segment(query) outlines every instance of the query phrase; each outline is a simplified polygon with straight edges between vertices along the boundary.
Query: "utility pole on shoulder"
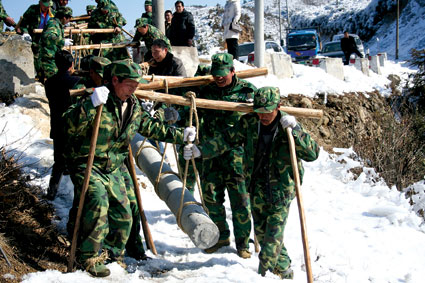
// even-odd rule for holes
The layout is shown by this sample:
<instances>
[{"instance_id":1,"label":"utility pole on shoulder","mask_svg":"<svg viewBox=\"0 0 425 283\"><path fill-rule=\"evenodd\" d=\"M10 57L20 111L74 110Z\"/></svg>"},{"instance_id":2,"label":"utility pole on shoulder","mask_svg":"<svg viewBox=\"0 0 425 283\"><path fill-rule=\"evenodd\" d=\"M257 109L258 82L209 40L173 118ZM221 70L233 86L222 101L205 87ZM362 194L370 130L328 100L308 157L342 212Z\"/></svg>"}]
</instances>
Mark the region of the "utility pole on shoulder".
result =
<instances>
[{"instance_id":1,"label":"utility pole on shoulder","mask_svg":"<svg viewBox=\"0 0 425 283\"><path fill-rule=\"evenodd\" d=\"M396 42L395 59L398 60L399 58L399 0L397 0L397 11L396 28Z\"/></svg>"}]
</instances>

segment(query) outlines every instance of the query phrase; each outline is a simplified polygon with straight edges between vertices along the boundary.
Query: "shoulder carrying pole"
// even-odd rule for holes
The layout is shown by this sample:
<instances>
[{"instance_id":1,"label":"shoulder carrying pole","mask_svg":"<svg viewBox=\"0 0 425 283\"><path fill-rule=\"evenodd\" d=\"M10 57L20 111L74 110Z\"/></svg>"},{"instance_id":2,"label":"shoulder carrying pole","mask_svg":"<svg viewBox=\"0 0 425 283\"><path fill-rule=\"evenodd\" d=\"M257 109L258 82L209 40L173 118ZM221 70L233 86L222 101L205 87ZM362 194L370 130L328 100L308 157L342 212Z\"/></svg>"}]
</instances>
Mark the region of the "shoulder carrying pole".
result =
<instances>
[{"instance_id":1,"label":"shoulder carrying pole","mask_svg":"<svg viewBox=\"0 0 425 283\"><path fill-rule=\"evenodd\" d=\"M129 157L128 155L129 163L128 161L130 174L134 184L134 188L138 206L141 219L143 232L145 239L147 247L151 250L154 255L157 255L157 253L155 245L153 241L151 233L149 228L147 219L145 214L144 211L142 203L141 195L138 182L137 180L136 171L133 160L133 156L132 152L131 145L129 145Z\"/></svg>"},{"instance_id":2,"label":"shoulder carrying pole","mask_svg":"<svg viewBox=\"0 0 425 283\"><path fill-rule=\"evenodd\" d=\"M298 207L301 227L304 255L305 262L307 275L307 282L312 283L313 281L313 277L312 273L310 257L308 241L306 227L306 223L305 218L302 198L300 190L300 178L298 169L297 158L295 148L295 144L294 139L292 135L292 130L289 126L286 130L289 144L291 161L292 168L295 181L295 187Z\"/></svg>"},{"instance_id":3,"label":"shoulder carrying pole","mask_svg":"<svg viewBox=\"0 0 425 283\"><path fill-rule=\"evenodd\" d=\"M74 261L76 249L78 232L79 229L81 216L85 199L85 195L87 191L89 183L92 168L93 164L98 134L102 111L103 107L103 103L97 107L92 134L90 142L89 154L83 183L83 187L81 192L77 214L74 228L71 247L70 256L68 263L67 272L72 272L73 268Z\"/></svg>"}]
</instances>

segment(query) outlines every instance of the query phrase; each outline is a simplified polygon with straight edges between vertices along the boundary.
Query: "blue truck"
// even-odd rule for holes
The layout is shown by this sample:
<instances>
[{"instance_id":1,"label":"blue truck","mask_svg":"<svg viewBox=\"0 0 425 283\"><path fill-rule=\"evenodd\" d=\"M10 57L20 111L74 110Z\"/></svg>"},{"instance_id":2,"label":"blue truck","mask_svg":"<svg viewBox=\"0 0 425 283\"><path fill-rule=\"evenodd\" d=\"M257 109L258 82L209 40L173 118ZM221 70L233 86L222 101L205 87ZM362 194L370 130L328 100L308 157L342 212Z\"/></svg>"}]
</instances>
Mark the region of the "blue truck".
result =
<instances>
[{"instance_id":1,"label":"blue truck","mask_svg":"<svg viewBox=\"0 0 425 283\"><path fill-rule=\"evenodd\" d=\"M304 29L291 29L287 31L286 44L286 51L292 58L293 62L304 63L309 63L309 61L317 56L321 49L321 45L320 34L317 28L306 28Z\"/></svg>"}]
</instances>

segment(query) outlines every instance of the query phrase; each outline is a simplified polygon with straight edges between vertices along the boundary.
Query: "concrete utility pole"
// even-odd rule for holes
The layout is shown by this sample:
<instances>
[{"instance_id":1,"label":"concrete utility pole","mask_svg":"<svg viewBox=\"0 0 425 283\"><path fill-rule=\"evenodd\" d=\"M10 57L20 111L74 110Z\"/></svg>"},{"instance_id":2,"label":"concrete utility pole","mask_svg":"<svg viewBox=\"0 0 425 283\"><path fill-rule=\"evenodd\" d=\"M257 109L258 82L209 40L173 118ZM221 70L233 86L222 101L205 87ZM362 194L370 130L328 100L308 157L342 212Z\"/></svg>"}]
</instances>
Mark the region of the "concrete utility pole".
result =
<instances>
[{"instance_id":1,"label":"concrete utility pole","mask_svg":"<svg viewBox=\"0 0 425 283\"><path fill-rule=\"evenodd\" d=\"M154 0L152 1L153 7L152 6L153 14L153 22L154 26L161 30L165 35L164 11L165 13L164 6L164 0Z\"/></svg>"},{"instance_id":2,"label":"concrete utility pole","mask_svg":"<svg viewBox=\"0 0 425 283\"><path fill-rule=\"evenodd\" d=\"M399 0L397 0L397 11L396 28L396 42L395 59L398 60L399 58Z\"/></svg>"},{"instance_id":3,"label":"concrete utility pole","mask_svg":"<svg viewBox=\"0 0 425 283\"><path fill-rule=\"evenodd\" d=\"M254 38L254 42L255 42L254 46L255 56L254 61L254 65L258 67L263 67L264 65L264 55L265 51L264 34L264 1L262 0L255 0L255 17Z\"/></svg>"}]
</instances>

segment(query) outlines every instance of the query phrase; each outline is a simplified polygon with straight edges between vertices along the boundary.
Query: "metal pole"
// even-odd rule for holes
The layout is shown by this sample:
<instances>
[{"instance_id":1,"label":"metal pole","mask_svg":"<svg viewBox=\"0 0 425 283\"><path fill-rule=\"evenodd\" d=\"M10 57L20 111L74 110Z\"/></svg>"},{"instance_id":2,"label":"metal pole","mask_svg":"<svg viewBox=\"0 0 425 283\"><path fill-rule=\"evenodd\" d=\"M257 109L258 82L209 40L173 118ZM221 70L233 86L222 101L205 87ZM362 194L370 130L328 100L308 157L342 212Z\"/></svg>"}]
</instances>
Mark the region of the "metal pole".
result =
<instances>
[{"instance_id":1,"label":"metal pole","mask_svg":"<svg viewBox=\"0 0 425 283\"><path fill-rule=\"evenodd\" d=\"M289 10L288 5L288 0L286 0L286 6L287 20L287 26L289 29L291 25L290 24Z\"/></svg>"},{"instance_id":2,"label":"metal pole","mask_svg":"<svg viewBox=\"0 0 425 283\"><path fill-rule=\"evenodd\" d=\"M397 0L397 11L396 28L396 44L395 59L398 60L399 58L399 0Z\"/></svg>"},{"instance_id":3,"label":"metal pole","mask_svg":"<svg viewBox=\"0 0 425 283\"><path fill-rule=\"evenodd\" d=\"M264 0L255 0L255 18L254 39L255 45L254 50L255 52L254 65L258 67L263 67L264 65L264 55L265 51L264 34Z\"/></svg>"},{"instance_id":4,"label":"metal pole","mask_svg":"<svg viewBox=\"0 0 425 283\"><path fill-rule=\"evenodd\" d=\"M278 0L278 4L279 16L279 40L280 38L279 42L282 47L283 45L282 35L281 26L281 7L280 3L281 4L280 0Z\"/></svg>"},{"instance_id":5,"label":"metal pole","mask_svg":"<svg viewBox=\"0 0 425 283\"><path fill-rule=\"evenodd\" d=\"M152 1L153 7L152 5L153 17L153 22L154 26L160 30L165 34L164 12L164 0L154 0Z\"/></svg>"}]
</instances>

